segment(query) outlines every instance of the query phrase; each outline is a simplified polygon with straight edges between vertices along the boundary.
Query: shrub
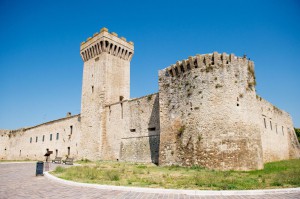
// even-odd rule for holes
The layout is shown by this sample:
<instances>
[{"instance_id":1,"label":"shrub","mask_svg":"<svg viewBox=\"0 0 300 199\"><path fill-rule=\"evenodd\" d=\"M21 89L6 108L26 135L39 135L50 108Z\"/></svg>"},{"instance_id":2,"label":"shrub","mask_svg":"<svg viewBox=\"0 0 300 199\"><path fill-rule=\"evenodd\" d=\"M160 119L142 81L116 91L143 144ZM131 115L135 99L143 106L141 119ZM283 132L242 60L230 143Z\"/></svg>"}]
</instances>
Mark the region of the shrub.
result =
<instances>
[{"instance_id":1,"label":"shrub","mask_svg":"<svg viewBox=\"0 0 300 199\"><path fill-rule=\"evenodd\" d=\"M199 171L204 169L204 167L197 165L193 165L189 168L192 170L194 170Z\"/></svg>"},{"instance_id":2,"label":"shrub","mask_svg":"<svg viewBox=\"0 0 300 199\"><path fill-rule=\"evenodd\" d=\"M180 127L177 133L177 138L181 138L183 133L184 133L185 129L185 125L184 125Z\"/></svg>"},{"instance_id":3,"label":"shrub","mask_svg":"<svg viewBox=\"0 0 300 199\"><path fill-rule=\"evenodd\" d=\"M145 165L138 165L137 168L142 169L144 169L148 167Z\"/></svg>"},{"instance_id":4,"label":"shrub","mask_svg":"<svg viewBox=\"0 0 300 199\"><path fill-rule=\"evenodd\" d=\"M149 95L147 98L148 102L149 101L152 99L152 95Z\"/></svg>"},{"instance_id":5,"label":"shrub","mask_svg":"<svg viewBox=\"0 0 300 199\"><path fill-rule=\"evenodd\" d=\"M120 177L119 173L117 171L111 170L107 170L106 172L105 170L105 175L104 175L108 180L115 181L119 181Z\"/></svg>"},{"instance_id":6,"label":"shrub","mask_svg":"<svg viewBox=\"0 0 300 199\"><path fill-rule=\"evenodd\" d=\"M86 158L82 158L80 161L83 163L85 163L92 162L90 160Z\"/></svg>"},{"instance_id":7,"label":"shrub","mask_svg":"<svg viewBox=\"0 0 300 199\"><path fill-rule=\"evenodd\" d=\"M282 186L283 184L277 181L273 182L269 185L276 186Z\"/></svg>"}]
</instances>

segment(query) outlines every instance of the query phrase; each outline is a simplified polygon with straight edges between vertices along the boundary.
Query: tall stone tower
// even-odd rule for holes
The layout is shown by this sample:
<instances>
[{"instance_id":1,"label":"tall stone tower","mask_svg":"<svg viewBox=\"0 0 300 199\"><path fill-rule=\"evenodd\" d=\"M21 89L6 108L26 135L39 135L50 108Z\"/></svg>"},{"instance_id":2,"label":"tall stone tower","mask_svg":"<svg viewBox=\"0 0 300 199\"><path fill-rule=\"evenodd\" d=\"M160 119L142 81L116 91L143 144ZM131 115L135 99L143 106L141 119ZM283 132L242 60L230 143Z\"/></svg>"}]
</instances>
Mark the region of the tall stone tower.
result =
<instances>
[{"instance_id":1,"label":"tall stone tower","mask_svg":"<svg viewBox=\"0 0 300 199\"><path fill-rule=\"evenodd\" d=\"M107 28L102 28L100 33L95 33L92 38L90 36L86 42L82 42L80 48L80 53L84 62L83 73L82 93L81 112L81 139L79 157L95 160L100 159L110 159L110 153L109 148L106 147L106 119L105 106L109 104L127 99L130 97L130 62L134 52L133 42L127 42L124 37L120 37L120 39L116 33L109 33Z\"/></svg>"}]
</instances>

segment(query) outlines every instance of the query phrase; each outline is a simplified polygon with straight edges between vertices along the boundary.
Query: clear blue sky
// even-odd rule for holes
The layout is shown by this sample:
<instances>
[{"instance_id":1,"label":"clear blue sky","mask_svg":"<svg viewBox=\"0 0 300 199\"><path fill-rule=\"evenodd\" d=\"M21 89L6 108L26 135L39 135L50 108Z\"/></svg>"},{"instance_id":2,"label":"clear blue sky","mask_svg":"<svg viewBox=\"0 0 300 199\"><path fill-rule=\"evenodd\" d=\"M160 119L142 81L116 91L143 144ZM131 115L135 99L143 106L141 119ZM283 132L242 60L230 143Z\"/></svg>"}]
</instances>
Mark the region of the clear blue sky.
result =
<instances>
[{"instance_id":1,"label":"clear blue sky","mask_svg":"<svg viewBox=\"0 0 300 199\"><path fill-rule=\"evenodd\" d=\"M75 114L80 113L82 73L83 63L79 54L80 43L99 31L101 27L105 27L135 43L135 54L131 63L131 97L137 97L156 92L158 88L158 70L168 66L191 55L209 53L214 51L232 53L241 56L246 53L255 63L258 94L278 107L290 113L293 118L295 126L300 128L300 1L295 0L269 1L216 1L142 1L53 1L26 1L0 0L0 41L1 45L0 54L0 129L14 129L37 124L62 117L69 111Z\"/></svg>"}]
</instances>

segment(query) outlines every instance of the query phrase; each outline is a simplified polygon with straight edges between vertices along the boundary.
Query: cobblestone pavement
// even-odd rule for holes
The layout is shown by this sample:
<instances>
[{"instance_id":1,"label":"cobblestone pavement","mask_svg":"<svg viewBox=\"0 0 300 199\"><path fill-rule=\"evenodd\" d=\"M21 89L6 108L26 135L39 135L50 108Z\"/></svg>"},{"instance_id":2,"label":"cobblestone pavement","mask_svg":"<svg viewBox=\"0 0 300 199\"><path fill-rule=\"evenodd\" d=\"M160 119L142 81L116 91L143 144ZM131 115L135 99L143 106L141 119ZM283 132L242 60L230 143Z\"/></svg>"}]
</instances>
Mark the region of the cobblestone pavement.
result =
<instances>
[{"instance_id":1,"label":"cobblestone pavement","mask_svg":"<svg viewBox=\"0 0 300 199\"><path fill-rule=\"evenodd\" d=\"M102 189L90 187L73 186L46 178L45 176L35 176L35 171L36 163L0 163L0 199L13 198L28 198L32 199L39 198L70 198L74 199L79 198L81 199L86 198L126 198L130 199L137 198L153 199L160 198L177 199L182 198L195 199L193 198L210 199L256 199L260 198L269 199L279 199L283 198L290 199L300 199L300 191L296 191L283 193L275 193L277 192L255 195L231 195L227 196L213 195L194 195L167 193L156 193L138 192L133 188L130 190L122 190ZM51 165L52 169L55 165Z\"/></svg>"}]
</instances>

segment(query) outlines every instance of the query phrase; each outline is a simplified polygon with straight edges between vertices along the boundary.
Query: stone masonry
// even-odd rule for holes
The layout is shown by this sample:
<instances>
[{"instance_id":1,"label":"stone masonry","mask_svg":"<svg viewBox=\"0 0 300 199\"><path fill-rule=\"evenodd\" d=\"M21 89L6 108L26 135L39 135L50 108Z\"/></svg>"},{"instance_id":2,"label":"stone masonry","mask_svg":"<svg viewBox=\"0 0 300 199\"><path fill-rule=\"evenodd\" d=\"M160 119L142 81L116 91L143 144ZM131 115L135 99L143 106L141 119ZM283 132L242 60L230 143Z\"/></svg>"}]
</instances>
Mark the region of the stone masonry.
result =
<instances>
[{"instance_id":1,"label":"stone masonry","mask_svg":"<svg viewBox=\"0 0 300 199\"><path fill-rule=\"evenodd\" d=\"M100 32L95 34L86 41L81 43L80 52L83 62L83 74L81 108L81 113L41 124L32 127L15 130L0 130L0 158L14 160L30 159L35 160L42 160L47 149L54 152L51 158L58 157L72 157L76 159L107 160L154 163L161 165L176 165L189 166L198 165L213 169L228 170L247 170L262 169L265 162L296 158L300 158L300 147L295 134L292 120L289 114L279 109L257 95L255 88L256 82L253 62L244 57L238 57L233 54L216 53L192 56L159 71L159 92L134 99L130 99L130 62L134 53L134 44L103 27Z\"/></svg>"}]
</instances>

